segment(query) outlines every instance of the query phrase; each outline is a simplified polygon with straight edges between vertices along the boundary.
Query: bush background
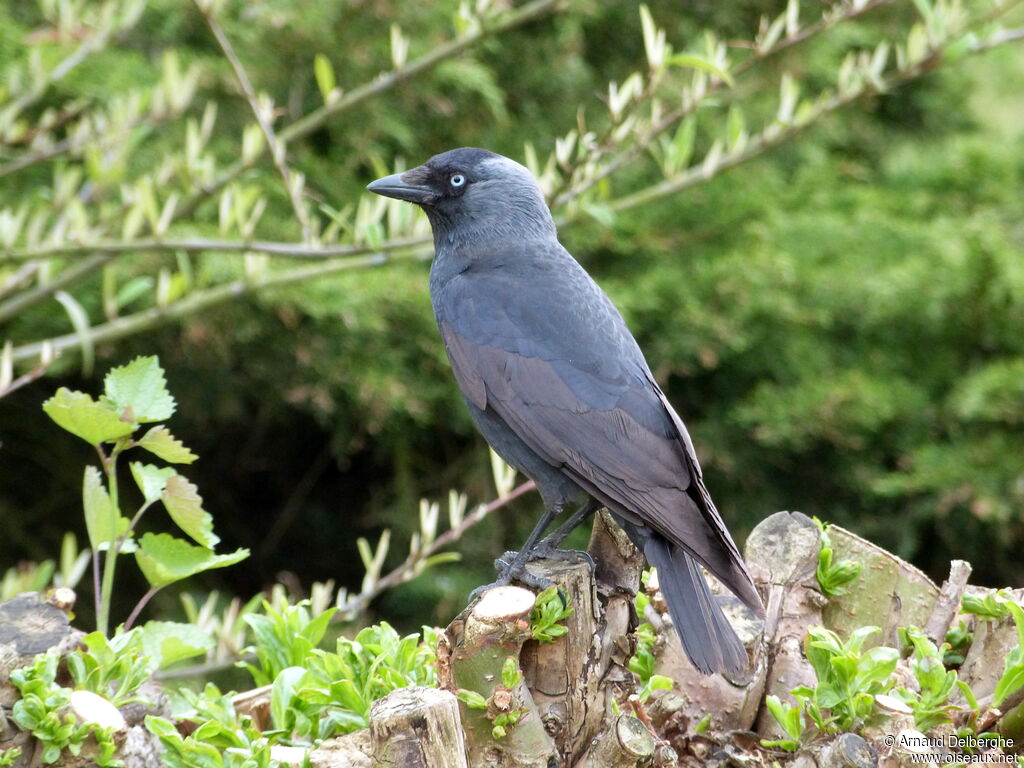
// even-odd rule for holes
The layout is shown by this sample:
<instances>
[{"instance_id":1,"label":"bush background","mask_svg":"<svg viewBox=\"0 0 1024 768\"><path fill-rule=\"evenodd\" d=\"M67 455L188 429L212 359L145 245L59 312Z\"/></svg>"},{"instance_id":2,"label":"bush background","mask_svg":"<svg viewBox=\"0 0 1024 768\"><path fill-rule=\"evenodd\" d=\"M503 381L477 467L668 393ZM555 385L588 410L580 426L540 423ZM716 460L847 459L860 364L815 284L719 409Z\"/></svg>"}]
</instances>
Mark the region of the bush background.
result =
<instances>
[{"instance_id":1,"label":"bush background","mask_svg":"<svg viewBox=\"0 0 1024 768\"><path fill-rule=\"evenodd\" d=\"M1024 542L1024 61L1020 47L1006 46L954 65L829 118L791 143L698 187L618 216L610 226L592 219L562 229L563 241L618 304L695 439L711 490L739 542L757 521L779 509L796 509L848 527L942 578L952 556L973 561L976 583L1024 584L1019 551ZM251 547L253 557L206 582L248 596L286 573L300 585L329 578L356 587L362 574L354 541L392 527L401 543L415 527L417 500L462 488L474 503L493 498L487 453L457 394L432 320L427 291L427 264L415 262L344 274L261 293L100 349L94 374L85 377L75 354L65 355L47 377L0 401L0 566L54 556L65 529L84 535L80 511L81 470L90 450L49 423L39 405L59 384L97 393L101 372L138 354L158 353L180 407L171 427L202 457L186 474L199 486L227 549ZM289 148L289 159L318 197L336 208L365 194L362 187L399 156L414 164L454 146L481 145L522 160L524 141L546 150L575 123L578 108L597 117L606 83L642 66L644 53L636 4L585 2L496 38L346 115ZM346 90L389 67L388 28L397 21L420 53L448 38L456 3L280 1L235 5L222 21L253 79L294 119L321 102L311 67L314 52L327 54ZM98 101L156 80L165 50L202 66L201 93L220 107L212 149L228 164L251 113L199 14L188 3L154 0L131 32L81 66L46 96L53 106L75 98ZM521 541L540 508L531 496L478 527L458 545L465 559L385 595L375 608L398 625L445 620L473 586L490 578L489 560ZM813 82L829 78L847 49L908 23L910 4L885 9L771 61L739 93L754 112L783 68ZM761 12L781 12L783 4L653 2L651 13L680 48L709 27L725 40L748 37ZM23 58L41 18L31 5L0 6L0 70ZM259 234L268 239L296 239L296 226L272 164L263 161L249 176L272 191ZM0 329L4 339L31 340L69 330L65 311L51 299ZM0 207L38 196L52 174L45 164L0 180ZM139 168L156 163L182 139L180 130L141 136L130 157ZM657 175L648 162L627 169L623 184L641 186ZM235 257L214 255L203 262L209 274L237 272ZM99 307L98 277L74 291L87 310ZM195 214L195 232L216 232L214 202ZM145 588L128 580L122 584L126 606ZM174 612L174 596L161 596L157 611ZM698 119L718 118L713 104Z\"/></svg>"}]
</instances>

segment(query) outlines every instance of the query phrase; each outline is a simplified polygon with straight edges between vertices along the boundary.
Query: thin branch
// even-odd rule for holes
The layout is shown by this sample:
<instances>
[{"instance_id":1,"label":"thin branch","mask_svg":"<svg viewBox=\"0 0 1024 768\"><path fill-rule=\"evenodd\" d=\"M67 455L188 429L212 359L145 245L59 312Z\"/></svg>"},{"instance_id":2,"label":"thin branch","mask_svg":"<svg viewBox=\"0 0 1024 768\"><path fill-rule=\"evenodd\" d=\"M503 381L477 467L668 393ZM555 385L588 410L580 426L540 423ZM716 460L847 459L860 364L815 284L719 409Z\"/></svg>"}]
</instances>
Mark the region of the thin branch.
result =
<instances>
[{"instance_id":1,"label":"thin branch","mask_svg":"<svg viewBox=\"0 0 1024 768\"><path fill-rule=\"evenodd\" d=\"M354 89L334 102L323 106L294 122L279 133L279 139L287 144L318 129L331 118L356 108L364 102L393 88L494 36L540 18L556 9L565 0L534 0L510 12L494 24L483 24L475 31L439 47L399 68L379 76L372 81ZM254 165L268 148L264 146L251 157L238 161L219 175L210 183L186 197L176 209L171 221L178 221L191 215L207 199ZM52 282L32 290L30 298L20 305L20 310L41 302L61 287ZM74 274L74 280L80 279L101 267L109 260L109 256L100 254L81 266L81 270ZM0 305L0 322L4 321L4 311L7 305ZM121 338L126 333L119 333L109 338ZM38 343L24 347L38 349Z\"/></svg>"},{"instance_id":2,"label":"thin branch","mask_svg":"<svg viewBox=\"0 0 1024 768\"><path fill-rule=\"evenodd\" d=\"M111 240L80 244L70 243L8 251L0 254L0 264L91 254L113 255L150 252L183 252L259 253L301 260L321 260L343 256L352 256L375 252L385 252L424 245L431 242L430 237L419 236L394 239L376 246L362 244L310 245L299 243L268 241L232 241L198 237L147 239L129 241Z\"/></svg>"},{"instance_id":3,"label":"thin branch","mask_svg":"<svg viewBox=\"0 0 1024 768\"><path fill-rule=\"evenodd\" d=\"M1024 40L1024 27L1002 30L993 34L988 38L974 44L971 49L972 53L977 53L989 50L1000 45Z\"/></svg>"},{"instance_id":4,"label":"thin branch","mask_svg":"<svg viewBox=\"0 0 1024 768\"><path fill-rule=\"evenodd\" d=\"M534 0L512 11L493 24L483 23L479 29L436 48L399 68L383 73L371 81L355 88L334 101L324 105L292 123L279 132L279 139L287 144L313 133L335 117L352 110L372 98L381 94L434 67L445 60L453 58L491 37L543 17L562 4L565 0ZM240 160L226 169L204 188L186 198L176 212L175 220L190 215L207 197L221 189L255 164L268 148L264 146L252 157Z\"/></svg>"},{"instance_id":5,"label":"thin branch","mask_svg":"<svg viewBox=\"0 0 1024 768\"><path fill-rule=\"evenodd\" d=\"M896 70L876 84L867 79L861 88L854 88L845 93L835 95L814 104L813 112L800 122L785 125L773 124L759 133L750 137L741 150L724 155L709 169L702 163L691 166L681 173L633 193L611 201L606 207L616 213L636 207L652 200L676 194L684 190L745 162L790 139L814 124L822 117L845 107L867 95L882 93L932 71L939 65L945 46L939 46L923 59L902 70ZM986 51L1000 43L991 43L987 40L978 43L969 50L972 54ZM1007 41L1024 39L1024 33L1018 37L1010 36ZM946 46L954 41L948 39Z\"/></svg>"},{"instance_id":6,"label":"thin branch","mask_svg":"<svg viewBox=\"0 0 1024 768\"><path fill-rule=\"evenodd\" d=\"M578 197L606 178L611 176L632 162L644 152L656 138L677 123L694 113L707 98L718 92L725 81L717 77L711 77L702 93L680 107L665 114L631 145L615 154L610 160L578 186L560 190L553 198L552 207L559 207ZM847 11L831 14L827 13L814 23L785 38L781 39L767 49L759 50L732 69L732 75L737 78L770 58L811 38L840 23L852 20L879 7L891 4L896 0L873 0L860 6L851 5Z\"/></svg>"},{"instance_id":7,"label":"thin branch","mask_svg":"<svg viewBox=\"0 0 1024 768\"><path fill-rule=\"evenodd\" d=\"M104 47L109 39L112 30L108 29L94 34L81 43L76 49L53 69L33 88L24 93L5 108L4 111L17 115L29 107L45 94L49 87L60 81L64 77L83 62L91 55Z\"/></svg>"},{"instance_id":8,"label":"thin branch","mask_svg":"<svg viewBox=\"0 0 1024 768\"><path fill-rule=\"evenodd\" d=\"M103 265L112 257L104 254L93 254L88 258L59 273L50 280L24 292L13 296L0 304L0 323L6 322L32 307L43 302L57 291L77 282Z\"/></svg>"},{"instance_id":9,"label":"thin branch","mask_svg":"<svg viewBox=\"0 0 1024 768\"><path fill-rule=\"evenodd\" d=\"M165 307L155 307L93 327L88 333L94 344L113 341L178 320L221 303L265 289L325 276L352 269L375 267L394 262L396 258L381 251L360 257L330 260L274 273L258 281L237 280L192 293L185 298ZM24 344L13 349L13 360L21 361L38 357L46 341ZM58 351L79 346L82 338L76 332L48 340L53 350ZM415 251L403 258L429 258L433 249Z\"/></svg>"},{"instance_id":10,"label":"thin branch","mask_svg":"<svg viewBox=\"0 0 1024 768\"><path fill-rule=\"evenodd\" d=\"M309 241L311 234L310 222L298 189L293 182L293 177L286 160L286 146L277 136L272 126L260 107L259 100L248 74L235 52L233 47L216 18L210 2L202 0L193 0L204 17L212 33L235 74L244 95L264 136L273 161L282 179L293 209L302 229L303 241Z\"/></svg>"},{"instance_id":11,"label":"thin branch","mask_svg":"<svg viewBox=\"0 0 1024 768\"><path fill-rule=\"evenodd\" d=\"M172 109L155 115L150 114L131 121L115 132L110 132L100 127L83 134L76 134L39 149L24 152L0 167L0 178L17 172L33 165L51 160L64 154L76 152L97 142L102 146L109 146L122 141L134 131L143 126L153 127L163 122L177 118L184 112L179 109Z\"/></svg>"},{"instance_id":12,"label":"thin branch","mask_svg":"<svg viewBox=\"0 0 1024 768\"><path fill-rule=\"evenodd\" d=\"M480 506L464 518L458 526L447 531L440 536L426 549L410 554L403 563L381 578L375 581L369 589L351 598L339 607L338 615L343 618L361 613L371 600L383 592L416 576L415 568L426 559L459 539L465 532L479 523L490 514L536 487L534 481L530 480L519 485L507 494Z\"/></svg>"},{"instance_id":13,"label":"thin branch","mask_svg":"<svg viewBox=\"0 0 1024 768\"><path fill-rule=\"evenodd\" d=\"M128 631L133 625L137 617L145 606L160 589L162 587L151 587L143 596L135 606L124 623L124 631Z\"/></svg>"},{"instance_id":14,"label":"thin branch","mask_svg":"<svg viewBox=\"0 0 1024 768\"><path fill-rule=\"evenodd\" d=\"M0 286L0 299L1 299L13 293L34 276L39 266L33 263L26 263L14 272L8 275ZM2 254L0 256L0 264L5 261Z\"/></svg>"},{"instance_id":15,"label":"thin branch","mask_svg":"<svg viewBox=\"0 0 1024 768\"><path fill-rule=\"evenodd\" d=\"M57 359L55 355L45 362L41 362L26 373L15 379L5 386L0 388L0 399L6 396L40 378L53 363Z\"/></svg>"},{"instance_id":16,"label":"thin branch","mask_svg":"<svg viewBox=\"0 0 1024 768\"><path fill-rule=\"evenodd\" d=\"M437 538L431 546L419 552L415 557L411 554L403 563L380 579L367 591L354 596L339 607L335 616L338 621L350 620L352 616L361 613L369 602L385 590L411 579L416 565L458 539L467 531L485 519L488 515L535 488L533 480L521 484L508 493L486 504L482 504L464 518L458 526L447 531ZM206 662L196 665L157 673L157 679L163 679L202 676L235 666L239 660L253 660L250 655Z\"/></svg>"}]
</instances>

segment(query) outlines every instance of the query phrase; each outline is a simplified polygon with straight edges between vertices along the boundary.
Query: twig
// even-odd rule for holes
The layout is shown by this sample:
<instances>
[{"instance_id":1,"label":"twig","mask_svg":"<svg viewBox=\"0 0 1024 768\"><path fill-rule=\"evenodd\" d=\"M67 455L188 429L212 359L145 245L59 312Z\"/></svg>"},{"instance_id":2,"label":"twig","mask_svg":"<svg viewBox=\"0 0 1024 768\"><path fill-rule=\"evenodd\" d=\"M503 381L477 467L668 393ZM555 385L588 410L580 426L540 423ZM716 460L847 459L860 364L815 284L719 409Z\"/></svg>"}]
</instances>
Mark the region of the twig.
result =
<instances>
[{"instance_id":1,"label":"twig","mask_svg":"<svg viewBox=\"0 0 1024 768\"><path fill-rule=\"evenodd\" d=\"M0 323L6 322L28 309L46 300L56 292L80 280L110 260L110 256L102 254L95 254L59 273L47 282L38 285L24 292L15 295L0 304Z\"/></svg>"},{"instance_id":2,"label":"twig","mask_svg":"<svg viewBox=\"0 0 1024 768\"><path fill-rule=\"evenodd\" d=\"M937 67L946 46L952 43L951 39L934 49L920 61L892 72L888 78L880 78L880 82L865 81L861 87L821 100L814 104L813 112L800 121L783 125L776 123L770 125L761 132L750 137L741 150L721 156L713 167L708 168L701 162L668 179L609 202L606 207L616 213L642 205L654 199L673 195L747 161L788 140L814 124L823 116L839 110L868 95L881 93L928 73ZM969 50L973 53L982 53L997 44L981 41ZM1010 36L1010 41L1024 38L1024 33L1018 37Z\"/></svg>"},{"instance_id":3,"label":"twig","mask_svg":"<svg viewBox=\"0 0 1024 768\"><path fill-rule=\"evenodd\" d=\"M377 581L370 589L351 598L339 608L336 617L341 620L361 612L371 600L386 590L409 579L409 575L416 564L457 540L467 531L485 519L488 515L535 488L534 481L528 481L518 486L508 493L486 504L479 505L473 512L465 516L458 526L447 531L437 538L431 546L421 551L416 559L411 555L399 566ZM252 660L251 655L218 660L183 668L157 673L158 679L204 676L214 672L234 666L240 660Z\"/></svg>"},{"instance_id":4,"label":"twig","mask_svg":"<svg viewBox=\"0 0 1024 768\"><path fill-rule=\"evenodd\" d=\"M310 223L299 190L295 184L286 160L286 145L280 140L260 106L257 94L245 69L215 16L209 0L194 0L195 4L205 19L217 42L232 68L247 101L265 138L273 161L282 179L293 209L302 229L303 241L309 241L311 234Z\"/></svg>"},{"instance_id":5,"label":"twig","mask_svg":"<svg viewBox=\"0 0 1024 768\"><path fill-rule=\"evenodd\" d=\"M333 274L346 270L381 266L396 260L385 253L379 252L360 257L328 260L316 264L280 271L258 281L238 280L195 292L183 299L165 307L155 307L127 316L114 319L90 329L90 336L93 344L109 342L177 320L210 307L260 290ZM46 341L28 343L14 348L11 356L16 362L38 357ZM54 351L58 351L79 346L81 338L76 332L48 339ZM424 258L433 252L429 250L411 253L407 258Z\"/></svg>"},{"instance_id":6,"label":"twig","mask_svg":"<svg viewBox=\"0 0 1024 768\"><path fill-rule=\"evenodd\" d=\"M942 644L952 621L958 611L965 588L972 569L968 562L961 560L952 560L950 568L950 574L943 584L931 614L924 628L925 635L938 645Z\"/></svg>"},{"instance_id":7,"label":"twig","mask_svg":"<svg viewBox=\"0 0 1024 768\"><path fill-rule=\"evenodd\" d=\"M131 628L141 611L145 606L160 589L162 587L151 587L143 596L135 606L124 623L124 630L127 631Z\"/></svg>"},{"instance_id":8,"label":"twig","mask_svg":"<svg viewBox=\"0 0 1024 768\"><path fill-rule=\"evenodd\" d=\"M40 378L53 363L56 359L58 355L54 355L51 359L40 363L34 367L28 372L13 380L4 387L0 387L0 399L10 394L24 386Z\"/></svg>"},{"instance_id":9,"label":"twig","mask_svg":"<svg viewBox=\"0 0 1024 768\"><path fill-rule=\"evenodd\" d=\"M562 4L563 0L534 0L510 12L497 22L483 25L472 33L456 39L398 68L354 89L336 101L319 108L296 121L281 131L278 138L287 144L317 130L331 118L358 107L364 102L389 90L449 59L453 58L491 37L540 18ZM174 212L172 222L188 217L207 199L254 165L268 148L264 146L251 157L236 162L208 184L187 196ZM32 297L19 305L19 311L44 300L60 287L51 283L34 290ZM74 276L74 281L82 278L103 266L110 258L102 254L82 266ZM6 305L0 305L0 323L4 320L3 313ZM127 334L118 333L108 338L119 338Z\"/></svg>"},{"instance_id":10,"label":"twig","mask_svg":"<svg viewBox=\"0 0 1024 768\"><path fill-rule=\"evenodd\" d=\"M150 114L131 121L118 130L112 133L98 128L86 134L75 134L38 150L24 152L0 167L0 178L14 173L36 164L50 160L68 152L73 152L89 146L94 142L100 142L102 146L108 146L124 140L133 131L143 126L154 126L162 122L179 117L183 110L173 109L156 115Z\"/></svg>"},{"instance_id":11,"label":"twig","mask_svg":"<svg viewBox=\"0 0 1024 768\"><path fill-rule=\"evenodd\" d=\"M558 207L578 197L603 180L617 172L640 156L655 139L675 124L694 113L706 99L716 93L724 81L717 77L712 77L703 93L682 106L665 114L631 145L614 156L600 169L578 186L567 189L554 196L553 207ZM739 63L731 72L735 79L770 58L840 23L852 20L879 7L890 4L895 0L873 0L859 7L851 6L849 11L831 15L827 13L816 22L801 29L795 34L782 39L767 49L757 51L750 57Z\"/></svg>"},{"instance_id":12,"label":"twig","mask_svg":"<svg viewBox=\"0 0 1024 768\"><path fill-rule=\"evenodd\" d=\"M380 75L373 80L355 88L334 101L311 112L280 131L279 137L282 142L288 143L308 135L319 129L332 118L356 108L371 98L377 96L434 67L445 60L453 58L491 37L540 18L555 9L564 0L534 0L512 11L493 24L484 24L473 32L434 49L401 67ZM176 212L175 220L189 215L209 196L225 186L255 164L268 147L262 147L252 157L240 160L226 169L204 188L186 198Z\"/></svg>"},{"instance_id":13,"label":"twig","mask_svg":"<svg viewBox=\"0 0 1024 768\"><path fill-rule=\"evenodd\" d=\"M196 237L154 239L150 238L130 241L104 240L91 243L66 243L0 252L0 264L90 254L113 255L148 252L184 252L260 253L300 260L320 260L344 256L353 256L376 252L384 252L425 245L431 242L430 237L416 236L391 240L375 246L363 244L315 245L299 243L253 240L249 241L243 240L235 241Z\"/></svg>"},{"instance_id":14,"label":"twig","mask_svg":"<svg viewBox=\"0 0 1024 768\"><path fill-rule=\"evenodd\" d=\"M56 83L83 62L91 55L104 47L109 39L112 30L107 29L94 34L81 43L75 50L55 67L33 88L27 91L5 108L7 112L16 115L22 112L33 104L44 95L50 86Z\"/></svg>"},{"instance_id":15,"label":"twig","mask_svg":"<svg viewBox=\"0 0 1024 768\"><path fill-rule=\"evenodd\" d=\"M533 480L521 484L507 494L479 507L464 518L458 526L447 531L440 536L428 547L414 554L410 554L403 563L377 581L367 590L351 598L339 607L338 616L345 617L360 613L370 601L387 589L412 578L415 567L424 560L460 538L468 530L476 525L493 512L535 488Z\"/></svg>"}]
</instances>

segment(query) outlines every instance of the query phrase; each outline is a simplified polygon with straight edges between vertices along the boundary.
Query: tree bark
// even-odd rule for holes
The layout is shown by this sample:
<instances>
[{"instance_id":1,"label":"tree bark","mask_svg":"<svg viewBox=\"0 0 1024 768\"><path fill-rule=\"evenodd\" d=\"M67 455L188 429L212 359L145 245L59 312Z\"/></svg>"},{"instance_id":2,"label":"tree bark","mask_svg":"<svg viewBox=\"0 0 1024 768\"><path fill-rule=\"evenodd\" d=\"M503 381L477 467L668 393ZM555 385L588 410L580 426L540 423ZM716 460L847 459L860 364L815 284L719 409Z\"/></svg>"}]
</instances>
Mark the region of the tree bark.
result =
<instances>
[{"instance_id":1,"label":"tree bark","mask_svg":"<svg viewBox=\"0 0 1024 768\"><path fill-rule=\"evenodd\" d=\"M410 687L397 690L371 705L371 718L372 768L468 768L457 699L450 692L432 688Z\"/></svg>"}]
</instances>

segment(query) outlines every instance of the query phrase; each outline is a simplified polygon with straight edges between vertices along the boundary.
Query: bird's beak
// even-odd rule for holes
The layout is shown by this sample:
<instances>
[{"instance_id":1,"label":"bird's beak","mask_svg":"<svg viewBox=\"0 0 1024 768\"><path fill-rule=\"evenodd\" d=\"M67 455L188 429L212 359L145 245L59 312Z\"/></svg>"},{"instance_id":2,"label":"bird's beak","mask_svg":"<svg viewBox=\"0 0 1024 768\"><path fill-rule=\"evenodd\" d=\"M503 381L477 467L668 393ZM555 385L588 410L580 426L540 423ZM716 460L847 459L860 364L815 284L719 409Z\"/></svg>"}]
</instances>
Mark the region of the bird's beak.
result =
<instances>
[{"instance_id":1,"label":"bird's beak","mask_svg":"<svg viewBox=\"0 0 1024 768\"><path fill-rule=\"evenodd\" d=\"M435 196L435 192L430 186L423 184L418 184L403 180L403 177L415 177L414 170L402 173L394 174L378 179L367 185L366 189L377 194L418 204L423 204L431 201Z\"/></svg>"}]
</instances>

